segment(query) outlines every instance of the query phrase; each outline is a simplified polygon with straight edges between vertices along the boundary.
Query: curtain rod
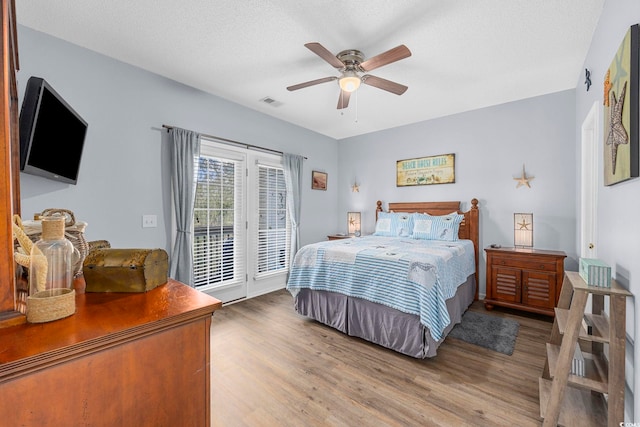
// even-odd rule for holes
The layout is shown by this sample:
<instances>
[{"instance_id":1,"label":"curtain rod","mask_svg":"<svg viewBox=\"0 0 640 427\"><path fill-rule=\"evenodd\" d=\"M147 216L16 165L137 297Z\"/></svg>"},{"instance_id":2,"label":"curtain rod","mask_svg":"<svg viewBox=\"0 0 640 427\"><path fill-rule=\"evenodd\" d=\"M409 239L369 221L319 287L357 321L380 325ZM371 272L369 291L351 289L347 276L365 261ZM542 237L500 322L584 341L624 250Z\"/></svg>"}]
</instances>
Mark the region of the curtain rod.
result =
<instances>
[{"instance_id":1,"label":"curtain rod","mask_svg":"<svg viewBox=\"0 0 640 427\"><path fill-rule=\"evenodd\" d=\"M259 150L271 152L279 154L285 154L281 151L267 148L245 143L240 142L216 136L205 134L200 134L202 137L219 140L220 141L242 146ZM162 127L169 130L176 126L172 126L163 124ZM303 156L305 160L308 158Z\"/></svg>"}]
</instances>

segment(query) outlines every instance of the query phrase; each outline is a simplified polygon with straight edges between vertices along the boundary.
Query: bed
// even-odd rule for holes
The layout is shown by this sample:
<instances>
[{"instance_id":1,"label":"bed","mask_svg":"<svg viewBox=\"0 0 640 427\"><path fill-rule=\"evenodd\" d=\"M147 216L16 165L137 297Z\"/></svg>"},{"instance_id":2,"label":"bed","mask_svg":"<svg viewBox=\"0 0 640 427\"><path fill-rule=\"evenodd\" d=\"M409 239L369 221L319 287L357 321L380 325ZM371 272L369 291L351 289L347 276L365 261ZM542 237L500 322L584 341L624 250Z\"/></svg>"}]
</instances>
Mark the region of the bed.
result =
<instances>
[{"instance_id":1,"label":"bed","mask_svg":"<svg viewBox=\"0 0 640 427\"><path fill-rule=\"evenodd\" d=\"M478 299L479 221L478 201L474 198L468 211L460 212L460 202L441 202L389 203L387 212L383 210L381 200L376 205L376 231L373 235L320 242L304 246L295 255L286 287L294 298L294 306L297 313L348 334L416 358L427 358L435 356L438 348L454 325L460 322L462 315L473 301Z\"/></svg>"}]
</instances>

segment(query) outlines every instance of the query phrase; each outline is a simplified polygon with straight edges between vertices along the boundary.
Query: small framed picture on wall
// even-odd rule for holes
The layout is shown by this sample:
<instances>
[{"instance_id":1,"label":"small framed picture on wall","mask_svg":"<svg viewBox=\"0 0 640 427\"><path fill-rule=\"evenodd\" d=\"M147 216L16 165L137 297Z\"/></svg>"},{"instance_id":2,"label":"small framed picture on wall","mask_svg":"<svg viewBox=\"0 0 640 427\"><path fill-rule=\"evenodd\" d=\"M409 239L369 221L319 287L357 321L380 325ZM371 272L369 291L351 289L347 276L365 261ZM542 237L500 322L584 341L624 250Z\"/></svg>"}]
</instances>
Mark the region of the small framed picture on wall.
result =
<instances>
[{"instance_id":1,"label":"small framed picture on wall","mask_svg":"<svg viewBox=\"0 0 640 427\"><path fill-rule=\"evenodd\" d=\"M326 190L327 188L327 184L328 174L323 172L316 171L312 171L312 189L317 190Z\"/></svg>"}]
</instances>

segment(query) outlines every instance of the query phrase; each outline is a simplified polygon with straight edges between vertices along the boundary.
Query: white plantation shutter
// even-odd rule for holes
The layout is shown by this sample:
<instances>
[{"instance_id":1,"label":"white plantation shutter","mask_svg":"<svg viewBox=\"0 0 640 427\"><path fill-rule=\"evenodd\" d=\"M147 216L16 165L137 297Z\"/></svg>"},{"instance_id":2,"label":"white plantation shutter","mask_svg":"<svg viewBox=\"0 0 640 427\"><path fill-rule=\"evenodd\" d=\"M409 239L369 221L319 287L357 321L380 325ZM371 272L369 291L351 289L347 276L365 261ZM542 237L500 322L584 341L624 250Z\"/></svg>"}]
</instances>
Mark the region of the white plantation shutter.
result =
<instances>
[{"instance_id":1,"label":"white plantation shutter","mask_svg":"<svg viewBox=\"0 0 640 427\"><path fill-rule=\"evenodd\" d=\"M287 213L287 200L283 167L257 163L257 234L254 240L257 256L255 268L255 277L258 278L265 275L287 271L289 267L290 223Z\"/></svg>"},{"instance_id":2,"label":"white plantation shutter","mask_svg":"<svg viewBox=\"0 0 640 427\"><path fill-rule=\"evenodd\" d=\"M209 289L245 281L246 271L246 218L245 207L246 165L245 156L239 153L214 148L203 143L196 180L196 192L194 213L193 248L195 286L201 289Z\"/></svg>"}]
</instances>

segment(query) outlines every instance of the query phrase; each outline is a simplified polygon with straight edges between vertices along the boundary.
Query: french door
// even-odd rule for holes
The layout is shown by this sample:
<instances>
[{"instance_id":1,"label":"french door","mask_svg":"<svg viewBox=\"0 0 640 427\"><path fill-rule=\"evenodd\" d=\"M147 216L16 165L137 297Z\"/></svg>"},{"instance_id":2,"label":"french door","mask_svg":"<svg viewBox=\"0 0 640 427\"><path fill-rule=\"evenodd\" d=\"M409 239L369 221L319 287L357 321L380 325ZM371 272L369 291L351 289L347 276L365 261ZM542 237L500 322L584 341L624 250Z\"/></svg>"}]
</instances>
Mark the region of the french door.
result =
<instances>
[{"instance_id":1,"label":"french door","mask_svg":"<svg viewBox=\"0 0 640 427\"><path fill-rule=\"evenodd\" d=\"M193 236L194 280L196 288L217 298L225 303L261 295L284 287L289 266L290 224L286 209L286 191L281 156L228 146L203 139L197 170Z\"/></svg>"}]
</instances>

